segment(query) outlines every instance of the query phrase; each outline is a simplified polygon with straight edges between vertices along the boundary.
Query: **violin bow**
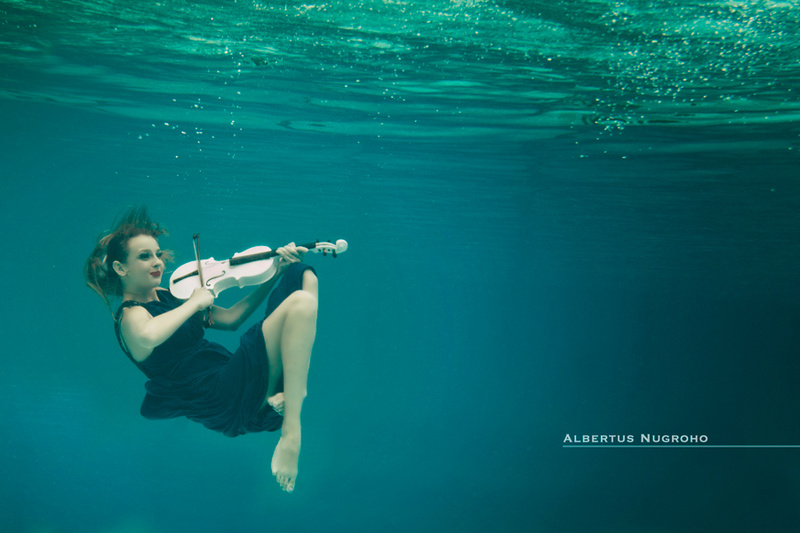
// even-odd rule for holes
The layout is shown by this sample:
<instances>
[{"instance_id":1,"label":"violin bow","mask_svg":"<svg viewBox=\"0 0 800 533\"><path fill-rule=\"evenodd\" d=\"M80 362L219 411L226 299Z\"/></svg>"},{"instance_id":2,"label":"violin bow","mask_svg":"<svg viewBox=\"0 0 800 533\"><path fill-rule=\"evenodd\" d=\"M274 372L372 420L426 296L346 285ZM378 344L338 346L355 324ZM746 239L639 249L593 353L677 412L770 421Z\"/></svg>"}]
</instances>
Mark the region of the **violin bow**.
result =
<instances>
[{"instance_id":1,"label":"violin bow","mask_svg":"<svg viewBox=\"0 0 800 533\"><path fill-rule=\"evenodd\" d=\"M193 236L193 243L198 269L198 273L200 280L200 285L201 289L205 285L204 281L199 244L199 233L195 233Z\"/></svg>"},{"instance_id":2,"label":"violin bow","mask_svg":"<svg viewBox=\"0 0 800 533\"><path fill-rule=\"evenodd\" d=\"M200 289L205 287L200 251L199 242L199 233L195 233L193 236L193 240L194 250L196 258L198 270L197 271L199 277L200 283ZM204 322L210 327L214 323L210 307L204 311Z\"/></svg>"}]
</instances>

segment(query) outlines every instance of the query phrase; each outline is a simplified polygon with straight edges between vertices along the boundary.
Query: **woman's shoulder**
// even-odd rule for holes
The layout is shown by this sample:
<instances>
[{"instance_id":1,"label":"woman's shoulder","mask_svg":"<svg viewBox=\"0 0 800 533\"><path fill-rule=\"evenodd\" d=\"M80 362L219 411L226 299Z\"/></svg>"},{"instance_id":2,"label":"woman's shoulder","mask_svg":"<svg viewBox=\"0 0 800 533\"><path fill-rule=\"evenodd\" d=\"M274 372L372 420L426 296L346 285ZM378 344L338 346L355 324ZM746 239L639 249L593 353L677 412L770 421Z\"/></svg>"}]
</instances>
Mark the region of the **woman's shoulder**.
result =
<instances>
[{"instance_id":1,"label":"woman's shoulder","mask_svg":"<svg viewBox=\"0 0 800 533\"><path fill-rule=\"evenodd\" d=\"M143 303L133 300L126 300L121 303L115 315L115 321L117 325L121 325L123 323L123 319L130 316L138 317L145 317L149 315L151 316L149 312Z\"/></svg>"},{"instance_id":2,"label":"woman's shoulder","mask_svg":"<svg viewBox=\"0 0 800 533\"><path fill-rule=\"evenodd\" d=\"M135 312L147 311L151 304L155 303L157 309L159 304L165 304L169 306L182 303L181 301L171 294L169 290L160 288L156 290L156 295L157 299L146 302L142 302L135 300L126 300L121 303L117 311L118 321L126 309L130 309L137 308L141 310Z\"/></svg>"}]
</instances>

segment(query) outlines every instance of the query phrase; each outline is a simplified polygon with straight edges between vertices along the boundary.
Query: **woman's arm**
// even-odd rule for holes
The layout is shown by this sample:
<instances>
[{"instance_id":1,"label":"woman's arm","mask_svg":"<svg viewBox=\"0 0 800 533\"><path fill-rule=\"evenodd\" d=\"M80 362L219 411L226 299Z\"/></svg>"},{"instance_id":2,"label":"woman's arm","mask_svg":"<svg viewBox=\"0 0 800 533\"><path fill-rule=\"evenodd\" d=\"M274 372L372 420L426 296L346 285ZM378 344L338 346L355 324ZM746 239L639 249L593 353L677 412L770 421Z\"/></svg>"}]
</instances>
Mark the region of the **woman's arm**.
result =
<instances>
[{"instance_id":1,"label":"woman's arm","mask_svg":"<svg viewBox=\"0 0 800 533\"><path fill-rule=\"evenodd\" d=\"M260 306L285 270L290 264L301 261L308 249L304 247L296 247L293 242L276 250L279 255L278 264L278 272L271 279L260 285L257 289L229 308L213 306L211 310L210 327L215 329L234 330L250 317L253 312Z\"/></svg>"},{"instance_id":2,"label":"woman's arm","mask_svg":"<svg viewBox=\"0 0 800 533\"><path fill-rule=\"evenodd\" d=\"M121 325L121 330L125 341L131 353L137 361L143 361L155 347L161 344L174 334L182 324L197 312L207 308L213 303L214 297L210 291L202 289L196 289L190 298L178 307L174 309L154 317L145 308L137 306L126 309Z\"/></svg>"},{"instance_id":3,"label":"woman's arm","mask_svg":"<svg viewBox=\"0 0 800 533\"><path fill-rule=\"evenodd\" d=\"M274 276L266 282L258 286L255 290L231 307L227 308L212 306L211 311L211 318L209 326L214 329L231 330L237 329L261 304L269 293L281 274Z\"/></svg>"}]
</instances>

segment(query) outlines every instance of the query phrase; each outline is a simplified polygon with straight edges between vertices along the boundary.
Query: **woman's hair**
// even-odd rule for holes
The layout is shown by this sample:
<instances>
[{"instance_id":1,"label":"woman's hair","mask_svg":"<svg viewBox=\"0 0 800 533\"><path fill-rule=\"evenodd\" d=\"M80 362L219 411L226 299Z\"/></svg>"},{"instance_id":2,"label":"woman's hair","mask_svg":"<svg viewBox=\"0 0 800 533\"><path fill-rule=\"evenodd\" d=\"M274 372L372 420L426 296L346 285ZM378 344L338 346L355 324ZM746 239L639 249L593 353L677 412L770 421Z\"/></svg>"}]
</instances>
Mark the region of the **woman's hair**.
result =
<instances>
[{"instance_id":1,"label":"woman's hair","mask_svg":"<svg viewBox=\"0 0 800 533\"><path fill-rule=\"evenodd\" d=\"M114 261L126 262L128 257L128 242L133 238L140 235L148 235L154 238L166 233L166 228L151 220L144 206L127 208L112 224L113 229L98 236L97 244L85 264L84 273L87 285L101 296L111 310L111 298L122 296L122 283L120 278L113 268ZM164 251L164 261L172 260L172 254L168 251Z\"/></svg>"}]
</instances>

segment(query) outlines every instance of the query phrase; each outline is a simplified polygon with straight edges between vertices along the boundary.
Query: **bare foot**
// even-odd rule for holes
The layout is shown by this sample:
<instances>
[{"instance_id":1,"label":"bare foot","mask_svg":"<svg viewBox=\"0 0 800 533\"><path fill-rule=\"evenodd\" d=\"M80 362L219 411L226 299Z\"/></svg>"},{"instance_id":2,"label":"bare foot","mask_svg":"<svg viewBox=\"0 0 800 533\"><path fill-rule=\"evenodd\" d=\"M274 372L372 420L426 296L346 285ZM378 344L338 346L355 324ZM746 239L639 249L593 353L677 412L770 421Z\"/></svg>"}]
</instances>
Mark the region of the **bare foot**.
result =
<instances>
[{"instance_id":1,"label":"bare foot","mask_svg":"<svg viewBox=\"0 0 800 533\"><path fill-rule=\"evenodd\" d=\"M275 412L282 416L284 412L284 394L281 392L272 396L267 399L268 404L270 405Z\"/></svg>"},{"instance_id":2,"label":"bare foot","mask_svg":"<svg viewBox=\"0 0 800 533\"><path fill-rule=\"evenodd\" d=\"M286 435L282 435L274 452L271 465L273 474L284 491L293 492L296 476L297 478L300 446L300 439Z\"/></svg>"}]
</instances>

